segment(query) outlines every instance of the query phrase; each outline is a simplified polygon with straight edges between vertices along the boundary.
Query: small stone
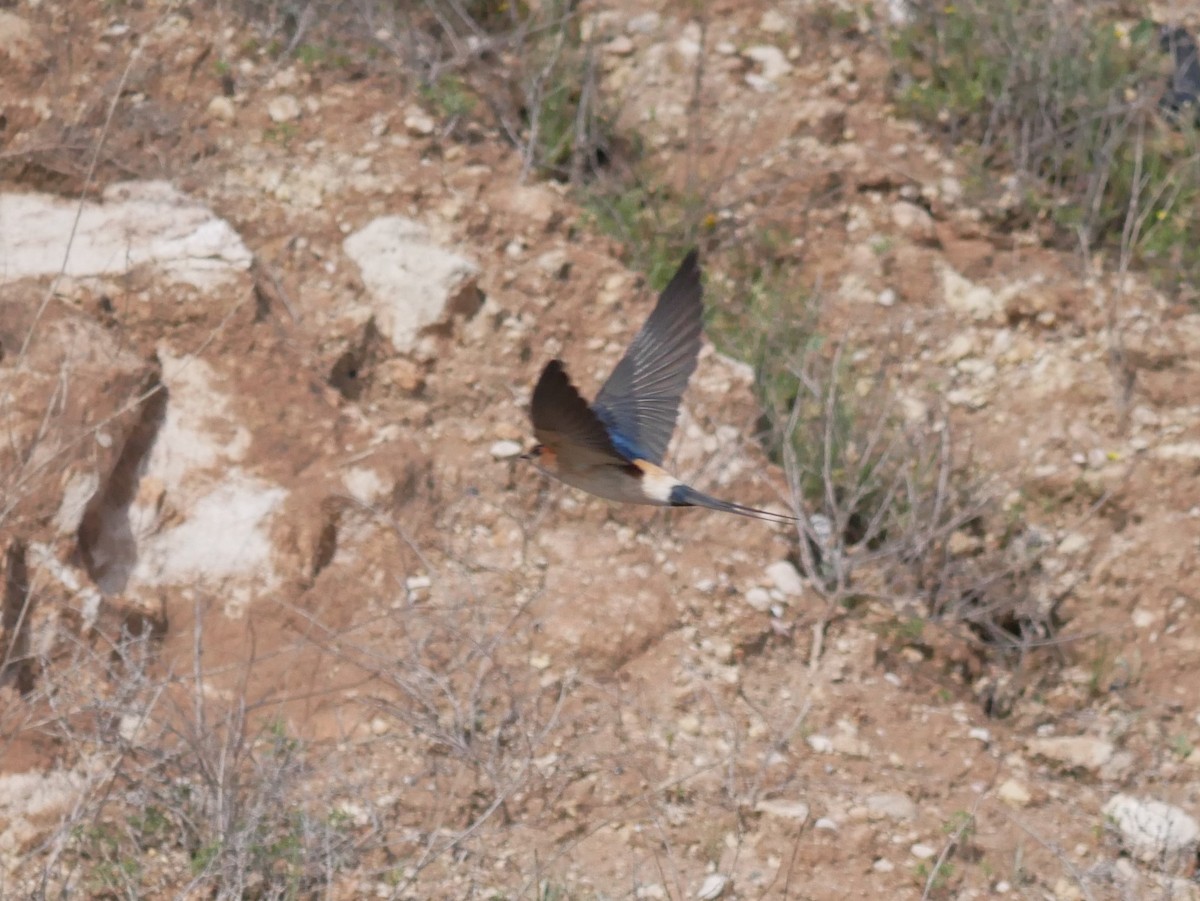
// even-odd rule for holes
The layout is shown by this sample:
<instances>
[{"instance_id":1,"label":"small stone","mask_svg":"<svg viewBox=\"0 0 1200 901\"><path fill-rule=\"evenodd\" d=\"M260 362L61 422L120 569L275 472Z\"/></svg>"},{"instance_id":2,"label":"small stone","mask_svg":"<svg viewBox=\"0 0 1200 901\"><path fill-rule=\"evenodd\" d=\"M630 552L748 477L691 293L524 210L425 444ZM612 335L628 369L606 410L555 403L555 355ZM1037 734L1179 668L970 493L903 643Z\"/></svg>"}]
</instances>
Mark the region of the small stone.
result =
<instances>
[{"instance_id":1,"label":"small stone","mask_svg":"<svg viewBox=\"0 0 1200 901\"><path fill-rule=\"evenodd\" d=\"M766 569L766 574L777 589L784 595L794 597L802 595L804 588L800 574L792 563L786 560L782 560L771 564Z\"/></svg>"},{"instance_id":2,"label":"small stone","mask_svg":"<svg viewBox=\"0 0 1200 901\"><path fill-rule=\"evenodd\" d=\"M699 55L701 47L699 42L689 37L685 36L678 39L674 44L675 52L684 60L689 62L695 59Z\"/></svg>"},{"instance_id":3,"label":"small stone","mask_svg":"<svg viewBox=\"0 0 1200 901\"><path fill-rule=\"evenodd\" d=\"M814 829L829 831L837 831L838 827L836 821L828 817L820 817L814 823Z\"/></svg>"},{"instance_id":4,"label":"small stone","mask_svg":"<svg viewBox=\"0 0 1200 901\"><path fill-rule=\"evenodd\" d=\"M623 57L631 55L635 49L634 41L626 35L622 34L615 37L605 45L605 52L611 55Z\"/></svg>"},{"instance_id":5,"label":"small stone","mask_svg":"<svg viewBox=\"0 0 1200 901\"><path fill-rule=\"evenodd\" d=\"M911 846L910 851L913 856L921 860L927 860L935 856L937 852L934 848L926 844L921 843L917 843Z\"/></svg>"},{"instance_id":6,"label":"small stone","mask_svg":"<svg viewBox=\"0 0 1200 901\"><path fill-rule=\"evenodd\" d=\"M881 857L873 863L872 868L875 872L884 873L889 873L894 871L895 865L890 861Z\"/></svg>"},{"instance_id":7,"label":"small stone","mask_svg":"<svg viewBox=\"0 0 1200 901\"><path fill-rule=\"evenodd\" d=\"M791 25L787 17L775 9L770 9L763 13L760 19L759 28L764 32L771 34L781 34L789 31Z\"/></svg>"},{"instance_id":8,"label":"small stone","mask_svg":"<svg viewBox=\"0 0 1200 901\"><path fill-rule=\"evenodd\" d=\"M793 134L810 134L822 143L833 144L841 141L845 134L848 109L847 104L831 98L815 98L799 101L793 108L794 123Z\"/></svg>"},{"instance_id":9,"label":"small stone","mask_svg":"<svg viewBox=\"0 0 1200 901\"><path fill-rule=\"evenodd\" d=\"M916 819L918 811L914 802L906 795L900 792L885 792L873 794L867 797L865 804L871 819L889 818L895 820L911 820Z\"/></svg>"},{"instance_id":10,"label":"small stone","mask_svg":"<svg viewBox=\"0 0 1200 901\"><path fill-rule=\"evenodd\" d=\"M394 387L405 394L417 394L423 389L425 384L424 371L420 364L413 360L402 357L397 357L385 362L380 368L381 381Z\"/></svg>"},{"instance_id":11,"label":"small stone","mask_svg":"<svg viewBox=\"0 0 1200 901\"><path fill-rule=\"evenodd\" d=\"M991 742L991 736L988 729L981 727L972 727L968 732L968 736L986 745Z\"/></svg>"},{"instance_id":12,"label":"small stone","mask_svg":"<svg viewBox=\"0 0 1200 901\"><path fill-rule=\"evenodd\" d=\"M626 29L629 33L640 34L651 34L659 30L661 22L661 16L656 12L651 11L632 17L627 24Z\"/></svg>"},{"instance_id":13,"label":"small stone","mask_svg":"<svg viewBox=\"0 0 1200 901\"><path fill-rule=\"evenodd\" d=\"M807 743L812 750L818 753L828 754L834 752L834 744L832 740L825 735L815 734L810 736L806 739Z\"/></svg>"},{"instance_id":14,"label":"small stone","mask_svg":"<svg viewBox=\"0 0 1200 901\"><path fill-rule=\"evenodd\" d=\"M1022 808L1028 806L1032 799L1032 795L1026 786L1018 780L1011 778L1000 785L997 790L997 796L1000 801L1014 808Z\"/></svg>"},{"instance_id":15,"label":"small stone","mask_svg":"<svg viewBox=\"0 0 1200 901\"><path fill-rule=\"evenodd\" d=\"M1066 877L1060 877L1055 883L1053 887L1053 893L1055 901L1081 901L1084 896L1081 890L1076 882Z\"/></svg>"},{"instance_id":16,"label":"small stone","mask_svg":"<svg viewBox=\"0 0 1200 901\"><path fill-rule=\"evenodd\" d=\"M1194 461L1200 459L1200 442L1194 441L1185 441L1183 442L1159 445L1153 452L1153 456L1165 460Z\"/></svg>"},{"instance_id":17,"label":"small stone","mask_svg":"<svg viewBox=\"0 0 1200 901\"><path fill-rule=\"evenodd\" d=\"M892 288L886 288L877 295L876 303L884 307L893 307L897 301L897 294Z\"/></svg>"},{"instance_id":18,"label":"small stone","mask_svg":"<svg viewBox=\"0 0 1200 901\"><path fill-rule=\"evenodd\" d=\"M769 593L764 589L760 587L753 587L746 592L745 596L745 600L747 604L760 613L764 613L769 611L772 605L772 599Z\"/></svg>"},{"instance_id":19,"label":"small stone","mask_svg":"<svg viewBox=\"0 0 1200 901\"><path fill-rule=\"evenodd\" d=\"M0 9L0 69L26 77L42 71L50 63L52 56L45 43L41 40L34 27L25 19L6 10Z\"/></svg>"},{"instance_id":20,"label":"small stone","mask_svg":"<svg viewBox=\"0 0 1200 901\"><path fill-rule=\"evenodd\" d=\"M1112 758L1115 749L1110 742L1089 736L1072 736L1060 737L1052 736L1029 739L1026 744L1027 749L1032 753L1057 762L1071 768L1077 768L1092 771L1098 770Z\"/></svg>"},{"instance_id":21,"label":"small stone","mask_svg":"<svg viewBox=\"0 0 1200 901\"><path fill-rule=\"evenodd\" d=\"M700 901L714 901L724 893L729 881L727 877L718 873L713 873L708 875L695 896Z\"/></svg>"},{"instance_id":22,"label":"small stone","mask_svg":"<svg viewBox=\"0 0 1200 901\"><path fill-rule=\"evenodd\" d=\"M945 362L956 362L966 358L975 352L976 346L975 336L973 332L959 332L950 339L940 358Z\"/></svg>"},{"instance_id":23,"label":"small stone","mask_svg":"<svg viewBox=\"0 0 1200 901\"><path fill-rule=\"evenodd\" d=\"M695 714L685 714L678 722L679 729L683 733L692 736L696 736L700 734L701 730L701 721Z\"/></svg>"},{"instance_id":24,"label":"small stone","mask_svg":"<svg viewBox=\"0 0 1200 901\"><path fill-rule=\"evenodd\" d=\"M953 311L976 320L998 320L1003 310L1003 301L990 289L981 285L976 285L947 266L942 267L942 281L943 295L946 305Z\"/></svg>"},{"instance_id":25,"label":"small stone","mask_svg":"<svg viewBox=\"0 0 1200 901\"><path fill-rule=\"evenodd\" d=\"M1153 800L1142 800L1128 795L1117 794L1103 808L1104 814L1111 819L1120 834L1123 843L1133 856L1144 862L1165 863L1172 868L1194 859L1200 838L1200 824L1180 807Z\"/></svg>"},{"instance_id":26,"label":"small stone","mask_svg":"<svg viewBox=\"0 0 1200 901\"><path fill-rule=\"evenodd\" d=\"M774 82L792 72L792 67L781 50L771 45L755 45L742 52L745 57L759 65L761 77L770 82Z\"/></svg>"},{"instance_id":27,"label":"small stone","mask_svg":"<svg viewBox=\"0 0 1200 901\"><path fill-rule=\"evenodd\" d=\"M755 811L782 818L796 821L802 824L807 821L810 809L808 804L800 800L771 799L759 801L755 806Z\"/></svg>"},{"instance_id":28,"label":"small stone","mask_svg":"<svg viewBox=\"0 0 1200 901\"><path fill-rule=\"evenodd\" d=\"M927 244L936 243L936 233L932 216L923 208L914 203L902 200L894 203L891 209L892 220L897 229L915 242Z\"/></svg>"},{"instance_id":29,"label":"small stone","mask_svg":"<svg viewBox=\"0 0 1200 901\"><path fill-rule=\"evenodd\" d=\"M1153 612L1140 607L1134 609L1131 614L1131 621L1136 628L1142 629L1146 629L1153 626L1157 618Z\"/></svg>"},{"instance_id":30,"label":"small stone","mask_svg":"<svg viewBox=\"0 0 1200 901\"><path fill-rule=\"evenodd\" d=\"M207 112L210 117L218 121L228 123L232 123L236 117L236 108L232 99L222 95L217 95L212 98L207 107Z\"/></svg>"},{"instance_id":31,"label":"small stone","mask_svg":"<svg viewBox=\"0 0 1200 901\"><path fill-rule=\"evenodd\" d=\"M410 134L420 137L429 136L435 131L436 124L433 118L421 110L412 110L406 114L403 123Z\"/></svg>"},{"instance_id":32,"label":"small stone","mask_svg":"<svg viewBox=\"0 0 1200 901\"><path fill-rule=\"evenodd\" d=\"M289 94L281 94L268 101L267 108L268 115L273 122L282 123L298 119L301 114L301 107L297 99Z\"/></svg>"},{"instance_id":33,"label":"small stone","mask_svg":"<svg viewBox=\"0 0 1200 901\"><path fill-rule=\"evenodd\" d=\"M375 717L370 724L371 733L377 736L386 734L390 729L390 724L384 717Z\"/></svg>"},{"instance_id":34,"label":"small stone","mask_svg":"<svg viewBox=\"0 0 1200 901\"><path fill-rule=\"evenodd\" d=\"M535 261L535 265L544 272L556 279L561 280L565 279L569 274L571 266L570 259L566 251L559 249L553 249L540 254Z\"/></svg>"},{"instance_id":35,"label":"small stone","mask_svg":"<svg viewBox=\"0 0 1200 901\"><path fill-rule=\"evenodd\" d=\"M1075 532L1067 535L1059 544L1057 550L1059 554L1066 556L1072 556L1086 551L1090 545L1090 540L1085 536L1079 533Z\"/></svg>"},{"instance_id":36,"label":"small stone","mask_svg":"<svg viewBox=\"0 0 1200 901\"><path fill-rule=\"evenodd\" d=\"M658 901L667 897L666 891L662 885L657 883L651 883L637 888L634 894L637 899L647 899L647 901Z\"/></svg>"},{"instance_id":37,"label":"small stone","mask_svg":"<svg viewBox=\"0 0 1200 901\"><path fill-rule=\"evenodd\" d=\"M490 455L496 460L510 459L520 455L523 449L521 444L511 440L502 440L494 442L490 447L489 450Z\"/></svg>"},{"instance_id":38,"label":"small stone","mask_svg":"<svg viewBox=\"0 0 1200 901\"><path fill-rule=\"evenodd\" d=\"M550 667L552 662L550 657L546 654L542 653L535 653L530 656L530 666L534 669L540 671L544 671Z\"/></svg>"},{"instance_id":39,"label":"small stone","mask_svg":"<svg viewBox=\"0 0 1200 901\"><path fill-rule=\"evenodd\" d=\"M432 585L432 579L428 576L423 575L421 576L414 576L407 578L405 584L407 591L412 592L420 591L429 589Z\"/></svg>"},{"instance_id":40,"label":"small stone","mask_svg":"<svg viewBox=\"0 0 1200 901\"><path fill-rule=\"evenodd\" d=\"M858 730L855 723L847 719L840 719L836 724L836 731L831 741L833 750L845 756L866 758L871 756L871 749L869 743L858 735Z\"/></svg>"}]
</instances>

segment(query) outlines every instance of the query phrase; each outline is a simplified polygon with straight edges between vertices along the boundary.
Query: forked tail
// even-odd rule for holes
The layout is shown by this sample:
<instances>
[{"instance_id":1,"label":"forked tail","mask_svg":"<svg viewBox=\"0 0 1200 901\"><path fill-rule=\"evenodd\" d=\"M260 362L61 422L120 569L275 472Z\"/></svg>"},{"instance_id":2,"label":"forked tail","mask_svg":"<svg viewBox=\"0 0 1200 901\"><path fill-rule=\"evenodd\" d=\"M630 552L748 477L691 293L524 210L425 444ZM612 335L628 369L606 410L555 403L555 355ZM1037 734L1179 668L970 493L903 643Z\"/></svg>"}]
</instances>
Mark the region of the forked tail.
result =
<instances>
[{"instance_id":1,"label":"forked tail","mask_svg":"<svg viewBox=\"0 0 1200 901\"><path fill-rule=\"evenodd\" d=\"M697 506L776 523L787 524L797 522L796 518L788 515L770 512L714 498L683 484L678 484L672 489L670 495L670 505L675 506Z\"/></svg>"}]
</instances>

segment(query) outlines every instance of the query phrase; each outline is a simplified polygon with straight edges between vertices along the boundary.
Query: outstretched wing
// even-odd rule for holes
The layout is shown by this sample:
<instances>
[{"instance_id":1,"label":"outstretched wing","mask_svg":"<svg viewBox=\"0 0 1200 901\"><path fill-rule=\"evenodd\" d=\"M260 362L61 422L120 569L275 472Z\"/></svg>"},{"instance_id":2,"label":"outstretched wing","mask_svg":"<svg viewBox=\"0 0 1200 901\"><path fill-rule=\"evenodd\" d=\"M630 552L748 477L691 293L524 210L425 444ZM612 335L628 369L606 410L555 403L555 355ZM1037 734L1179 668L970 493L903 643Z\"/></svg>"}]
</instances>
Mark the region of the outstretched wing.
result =
<instances>
[{"instance_id":1,"label":"outstretched wing","mask_svg":"<svg viewBox=\"0 0 1200 901\"><path fill-rule=\"evenodd\" d=\"M612 442L629 456L637 456L657 465L661 464L676 423L680 400L695 366L701 342L702 321L701 282L697 251L693 249L687 255L660 297L655 308L599 393L593 406L594 411L613 434Z\"/></svg>"},{"instance_id":2,"label":"outstretched wing","mask_svg":"<svg viewBox=\"0 0 1200 901\"><path fill-rule=\"evenodd\" d=\"M533 393L531 405L531 418L538 441L560 453L586 454L589 460L597 462L621 461L626 460L616 449L609 437L608 429L572 384L561 361L554 358L545 366Z\"/></svg>"}]
</instances>

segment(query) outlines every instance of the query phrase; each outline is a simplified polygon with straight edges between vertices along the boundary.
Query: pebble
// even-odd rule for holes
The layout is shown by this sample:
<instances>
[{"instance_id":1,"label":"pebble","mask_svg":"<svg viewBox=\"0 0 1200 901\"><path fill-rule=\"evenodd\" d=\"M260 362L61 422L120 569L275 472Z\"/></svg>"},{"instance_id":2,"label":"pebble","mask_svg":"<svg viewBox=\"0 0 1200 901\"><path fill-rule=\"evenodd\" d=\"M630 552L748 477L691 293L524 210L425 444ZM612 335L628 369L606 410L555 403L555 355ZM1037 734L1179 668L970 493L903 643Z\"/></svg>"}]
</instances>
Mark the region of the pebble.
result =
<instances>
[{"instance_id":1,"label":"pebble","mask_svg":"<svg viewBox=\"0 0 1200 901\"><path fill-rule=\"evenodd\" d=\"M865 804L871 819L889 818L895 820L911 820L916 819L918 812L916 805L908 796L900 792L884 792L870 795L866 799Z\"/></svg>"},{"instance_id":2,"label":"pebble","mask_svg":"<svg viewBox=\"0 0 1200 901\"><path fill-rule=\"evenodd\" d=\"M829 831L837 831L838 827L836 822L832 818L826 817L818 818L814 823L814 829Z\"/></svg>"},{"instance_id":3,"label":"pebble","mask_svg":"<svg viewBox=\"0 0 1200 901\"><path fill-rule=\"evenodd\" d=\"M661 16L656 12L651 11L633 17L627 22L626 30L631 33L638 34L651 34L655 32L659 29L661 22Z\"/></svg>"},{"instance_id":4,"label":"pebble","mask_svg":"<svg viewBox=\"0 0 1200 901\"><path fill-rule=\"evenodd\" d=\"M1092 771L1098 770L1112 758L1115 748L1110 742L1089 736L1064 736L1062 737L1042 737L1029 739L1025 746L1029 752L1071 767Z\"/></svg>"},{"instance_id":5,"label":"pebble","mask_svg":"<svg viewBox=\"0 0 1200 901\"><path fill-rule=\"evenodd\" d=\"M825 754L832 753L834 749L834 743L829 737L819 734L815 734L808 737L806 741L810 748L815 752Z\"/></svg>"},{"instance_id":6,"label":"pebble","mask_svg":"<svg viewBox=\"0 0 1200 901\"><path fill-rule=\"evenodd\" d=\"M605 52L611 55L623 57L631 55L634 51L635 47L634 42L626 35L618 35L605 45Z\"/></svg>"},{"instance_id":7,"label":"pebble","mask_svg":"<svg viewBox=\"0 0 1200 901\"><path fill-rule=\"evenodd\" d=\"M756 611L765 613L770 610L772 603L772 599L768 591L760 587L753 587L746 592L745 597L745 602Z\"/></svg>"},{"instance_id":8,"label":"pebble","mask_svg":"<svg viewBox=\"0 0 1200 901\"><path fill-rule=\"evenodd\" d=\"M729 881L727 877L718 873L712 873L707 876L697 893L695 897L701 901L714 901L724 893Z\"/></svg>"},{"instance_id":9,"label":"pebble","mask_svg":"<svg viewBox=\"0 0 1200 901\"><path fill-rule=\"evenodd\" d=\"M760 19L759 28L764 32L772 34L781 34L787 32L791 26L787 17L777 10L771 9L763 13Z\"/></svg>"},{"instance_id":10,"label":"pebble","mask_svg":"<svg viewBox=\"0 0 1200 901\"><path fill-rule=\"evenodd\" d=\"M1166 861L1175 866L1194 858L1200 838L1200 824L1181 808L1160 801L1139 799L1129 795L1117 794L1103 807L1103 813L1112 820L1120 835L1123 843L1133 856L1145 862Z\"/></svg>"},{"instance_id":11,"label":"pebble","mask_svg":"<svg viewBox=\"0 0 1200 901\"><path fill-rule=\"evenodd\" d=\"M1067 535L1059 544L1057 548L1058 553L1067 556L1075 555L1086 551L1090 546L1090 541L1088 537L1077 532L1074 532Z\"/></svg>"},{"instance_id":12,"label":"pebble","mask_svg":"<svg viewBox=\"0 0 1200 901\"><path fill-rule=\"evenodd\" d=\"M236 108L232 99L223 95L213 96L207 107L207 112L210 117L216 120L223 122L230 123L234 121L236 117Z\"/></svg>"},{"instance_id":13,"label":"pebble","mask_svg":"<svg viewBox=\"0 0 1200 901\"><path fill-rule=\"evenodd\" d=\"M1022 808L1028 806L1032 799L1030 791L1023 783L1018 780L1010 778L1000 785L997 790L997 796L1000 801L1014 808Z\"/></svg>"},{"instance_id":14,"label":"pebble","mask_svg":"<svg viewBox=\"0 0 1200 901\"><path fill-rule=\"evenodd\" d=\"M768 82L774 82L792 72L792 67L781 50L771 45L756 45L746 49L742 55L759 65L761 72L761 77Z\"/></svg>"},{"instance_id":15,"label":"pebble","mask_svg":"<svg viewBox=\"0 0 1200 901\"><path fill-rule=\"evenodd\" d=\"M937 852L933 847L923 843L916 843L910 847L911 854L915 857L922 860L926 860L935 856Z\"/></svg>"},{"instance_id":16,"label":"pebble","mask_svg":"<svg viewBox=\"0 0 1200 901\"><path fill-rule=\"evenodd\" d=\"M776 588L784 595L793 597L802 595L804 588L802 579L797 569L790 561L782 560L771 564L766 569L766 574Z\"/></svg>"},{"instance_id":17,"label":"pebble","mask_svg":"<svg viewBox=\"0 0 1200 901\"><path fill-rule=\"evenodd\" d=\"M755 811L770 815L803 823L807 821L810 811L809 805L803 801L780 799L760 800L755 806Z\"/></svg>"},{"instance_id":18,"label":"pebble","mask_svg":"<svg viewBox=\"0 0 1200 901\"><path fill-rule=\"evenodd\" d=\"M408 112L404 119L404 125L410 134L417 136L429 136L435 131L436 123L432 117L420 110L416 110Z\"/></svg>"},{"instance_id":19,"label":"pebble","mask_svg":"<svg viewBox=\"0 0 1200 901\"><path fill-rule=\"evenodd\" d=\"M931 243L936 241L936 235L934 222L930 214L921 206L901 199L893 204L891 210L892 221L898 230L914 241L920 243Z\"/></svg>"},{"instance_id":20,"label":"pebble","mask_svg":"<svg viewBox=\"0 0 1200 901\"><path fill-rule=\"evenodd\" d=\"M1149 628L1154 625L1156 618L1155 614L1151 611L1139 607L1134 609L1131 614L1131 621L1136 628L1143 629Z\"/></svg>"},{"instance_id":21,"label":"pebble","mask_svg":"<svg viewBox=\"0 0 1200 901\"><path fill-rule=\"evenodd\" d=\"M490 446L489 451L490 455L496 460L510 459L516 457L522 453L523 449L522 445L513 440L501 440L495 442Z\"/></svg>"},{"instance_id":22,"label":"pebble","mask_svg":"<svg viewBox=\"0 0 1200 901\"><path fill-rule=\"evenodd\" d=\"M301 106L295 97L289 94L281 94L271 99L267 105L267 111L270 118L273 122L280 123L296 120L301 116Z\"/></svg>"}]
</instances>

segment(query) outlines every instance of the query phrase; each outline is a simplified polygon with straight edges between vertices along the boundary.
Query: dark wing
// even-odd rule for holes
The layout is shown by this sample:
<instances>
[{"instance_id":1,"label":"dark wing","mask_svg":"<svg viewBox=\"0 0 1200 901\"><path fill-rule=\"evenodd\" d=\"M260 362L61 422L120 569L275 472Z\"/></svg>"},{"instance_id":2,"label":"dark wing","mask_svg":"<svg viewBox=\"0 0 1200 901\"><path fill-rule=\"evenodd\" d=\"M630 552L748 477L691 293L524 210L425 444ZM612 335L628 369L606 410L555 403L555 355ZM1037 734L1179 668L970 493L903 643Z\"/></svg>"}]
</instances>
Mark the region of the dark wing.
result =
<instances>
[{"instance_id":1,"label":"dark wing","mask_svg":"<svg viewBox=\"0 0 1200 901\"><path fill-rule=\"evenodd\" d=\"M655 308L599 393L593 406L599 416L616 434L615 440L651 463L661 464L676 423L680 400L695 366L701 342L702 321L701 282L697 251L693 249L687 255L669 284L662 293Z\"/></svg>"},{"instance_id":2,"label":"dark wing","mask_svg":"<svg viewBox=\"0 0 1200 901\"><path fill-rule=\"evenodd\" d=\"M1200 122L1200 52L1193 37L1182 27L1170 28L1164 25L1160 37L1162 51L1172 53L1174 67L1159 105L1170 112L1179 113L1188 105L1197 107L1196 116Z\"/></svg>"},{"instance_id":3,"label":"dark wing","mask_svg":"<svg viewBox=\"0 0 1200 901\"><path fill-rule=\"evenodd\" d=\"M623 461L623 457L614 447L604 424L572 384L560 360L554 359L546 365L533 392L531 406L531 417L535 433L539 442L559 452L587 454L598 462Z\"/></svg>"}]
</instances>

